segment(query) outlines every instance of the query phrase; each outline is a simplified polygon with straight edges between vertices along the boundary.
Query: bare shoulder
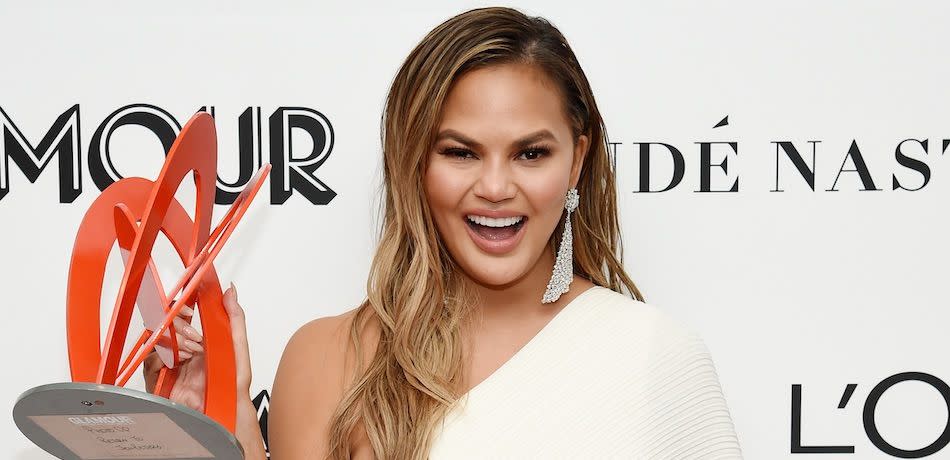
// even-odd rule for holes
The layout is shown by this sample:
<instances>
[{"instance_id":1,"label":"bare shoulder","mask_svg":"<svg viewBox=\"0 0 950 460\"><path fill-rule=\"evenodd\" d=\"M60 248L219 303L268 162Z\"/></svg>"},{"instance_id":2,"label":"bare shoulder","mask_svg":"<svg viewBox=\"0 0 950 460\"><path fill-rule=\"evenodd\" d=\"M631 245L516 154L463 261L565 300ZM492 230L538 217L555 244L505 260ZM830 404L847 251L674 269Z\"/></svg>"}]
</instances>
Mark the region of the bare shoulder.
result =
<instances>
[{"instance_id":1,"label":"bare shoulder","mask_svg":"<svg viewBox=\"0 0 950 460\"><path fill-rule=\"evenodd\" d=\"M347 383L353 376L355 349L350 342L350 330L359 307L338 315L315 319L301 326L290 338L283 352L272 389L268 418L268 440L272 456L277 453L275 458L323 458L326 452L329 424L335 410L344 395ZM374 322L364 320L361 325L363 349L364 356L375 350Z\"/></svg>"}]
</instances>

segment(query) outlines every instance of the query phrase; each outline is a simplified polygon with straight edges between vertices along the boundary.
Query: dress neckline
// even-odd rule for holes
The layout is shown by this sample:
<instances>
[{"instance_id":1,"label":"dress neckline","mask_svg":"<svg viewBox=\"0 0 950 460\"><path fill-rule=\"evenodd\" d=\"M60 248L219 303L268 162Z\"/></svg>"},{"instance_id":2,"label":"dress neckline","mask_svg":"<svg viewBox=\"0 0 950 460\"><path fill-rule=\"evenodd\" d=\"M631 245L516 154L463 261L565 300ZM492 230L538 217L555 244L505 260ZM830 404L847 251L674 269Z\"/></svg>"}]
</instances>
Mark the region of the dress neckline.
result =
<instances>
[{"instance_id":1,"label":"dress neckline","mask_svg":"<svg viewBox=\"0 0 950 460\"><path fill-rule=\"evenodd\" d=\"M545 337L551 333L550 331L564 321L575 306L581 304L580 300L588 295L593 291L599 289L607 289L597 285L593 285L582 292L575 297L569 302L542 327L536 334L508 359L484 379L466 392L459 399L469 399L497 381L504 374L512 372L511 369L521 361L527 353L531 352L534 348L538 347Z\"/></svg>"}]
</instances>

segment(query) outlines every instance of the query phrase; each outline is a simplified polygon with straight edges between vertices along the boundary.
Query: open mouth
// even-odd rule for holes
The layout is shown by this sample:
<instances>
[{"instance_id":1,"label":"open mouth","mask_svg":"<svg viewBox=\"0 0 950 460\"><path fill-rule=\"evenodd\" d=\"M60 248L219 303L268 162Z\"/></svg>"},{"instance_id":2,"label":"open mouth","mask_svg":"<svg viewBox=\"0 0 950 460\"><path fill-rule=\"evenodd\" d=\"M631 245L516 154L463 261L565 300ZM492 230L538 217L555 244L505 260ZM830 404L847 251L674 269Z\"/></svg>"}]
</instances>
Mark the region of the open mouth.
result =
<instances>
[{"instance_id":1,"label":"open mouth","mask_svg":"<svg viewBox=\"0 0 950 460\"><path fill-rule=\"evenodd\" d=\"M503 241L514 237L524 225L527 219L527 216L521 216L495 219L479 216L466 216L465 221L475 234L484 239L491 241Z\"/></svg>"}]
</instances>

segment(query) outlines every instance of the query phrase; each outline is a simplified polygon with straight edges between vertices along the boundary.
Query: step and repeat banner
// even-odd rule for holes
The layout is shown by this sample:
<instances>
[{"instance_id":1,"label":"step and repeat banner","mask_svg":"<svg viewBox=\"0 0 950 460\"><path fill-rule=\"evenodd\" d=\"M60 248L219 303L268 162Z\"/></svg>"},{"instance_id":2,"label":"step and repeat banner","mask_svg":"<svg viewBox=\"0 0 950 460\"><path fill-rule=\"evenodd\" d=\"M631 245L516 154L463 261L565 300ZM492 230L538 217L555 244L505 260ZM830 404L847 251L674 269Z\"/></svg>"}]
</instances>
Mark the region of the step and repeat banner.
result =
<instances>
[{"instance_id":1,"label":"step and repeat banner","mask_svg":"<svg viewBox=\"0 0 950 460\"><path fill-rule=\"evenodd\" d=\"M606 121L618 186L626 266L648 300L700 332L711 350L746 458L950 458L948 327L950 272L950 6L943 2L605 2L525 1L509 5L549 19L567 36L591 82ZM0 285L4 417L0 419L3 457L24 460L49 458L18 432L9 414L18 395L32 386L69 380L65 335L65 289L70 250L83 213L104 187L126 176L156 177L170 143L193 113L203 109L215 114L219 144L218 199L227 204L263 161L275 169L215 266L223 283L234 282L248 318L254 377L252 391L262 419L266 417L269 390L283 346L295 330L307 321L353 309L363 298L379 220L380 161L379 120L389 83L408 52L429 30L452 15L485 4L413 1L376 5L332 3L142 4L1 4L0 15ZM174 280L182 271L170 244L160 239L154 252L163 279ZM115 251L102 303L110 312L123 262ZM177 195L183 203L194 197L187 180ZM216 205L215 222L228 207Z\"/></svg>"}]
</instances>

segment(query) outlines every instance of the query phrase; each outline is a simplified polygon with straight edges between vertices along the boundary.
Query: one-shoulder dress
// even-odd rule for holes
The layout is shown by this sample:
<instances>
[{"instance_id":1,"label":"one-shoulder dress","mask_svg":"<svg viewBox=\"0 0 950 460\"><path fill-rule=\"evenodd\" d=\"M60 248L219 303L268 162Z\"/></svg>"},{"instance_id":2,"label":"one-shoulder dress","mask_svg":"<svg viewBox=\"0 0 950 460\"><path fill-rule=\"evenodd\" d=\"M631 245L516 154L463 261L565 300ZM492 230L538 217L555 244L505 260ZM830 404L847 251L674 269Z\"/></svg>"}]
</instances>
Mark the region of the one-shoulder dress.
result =
<instances>
[{"instance_id":1,"label":"one-shoulder dress","mask_svg":"<svg viewBox=\"0 0 950 460\"><path fill-rule=\"evenodd\" d=\"M430 454L430 459L547 459L562 458L585 459L619 458L628 459L727 459L742 458L739 442L710 353L700 335L655 306L635 300L603 287L593 286L574 298L507 362L464 395L450 411L436 431Z\"/></svg>"}]
</instances>

